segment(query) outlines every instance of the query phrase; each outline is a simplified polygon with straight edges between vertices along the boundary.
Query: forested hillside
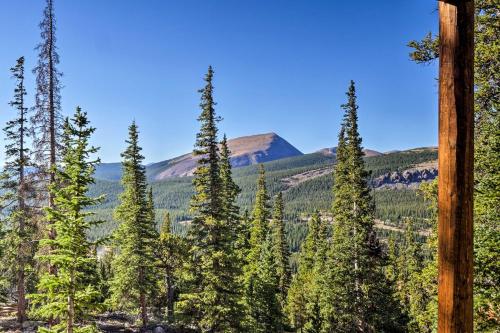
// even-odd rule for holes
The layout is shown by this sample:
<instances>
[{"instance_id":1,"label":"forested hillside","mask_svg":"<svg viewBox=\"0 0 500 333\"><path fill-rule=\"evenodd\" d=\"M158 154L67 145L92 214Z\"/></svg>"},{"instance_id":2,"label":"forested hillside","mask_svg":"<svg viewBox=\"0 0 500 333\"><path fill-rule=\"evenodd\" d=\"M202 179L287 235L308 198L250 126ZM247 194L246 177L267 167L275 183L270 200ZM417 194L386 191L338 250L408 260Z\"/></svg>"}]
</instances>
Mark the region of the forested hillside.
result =
<instances>
[{"instance_id":1,"label":"forested hillside","mask_svg":"<svg viewBox=\"0 0 500 333\"><path fill-rule=\"evenodd\" d=\"M305 234L307 218L316 210L325 211L330 209L332 198L332 168L335 163L335 155L318 152L264 163L266 170L266 179L271 196L282 191L285 203L285 217L290 233L290 247L295 251ZM400 227L406 217L416 218L418 228L426 229L429 225L424 221L430 217L428 206L415 188L374 188L374 198L376 205L376 217L389 225ZM155 204L159 217L164 210L170 213L174 230L182 233L186 225L183 221L190 221L189 200L193 194L192 177L174 177L166 180L152 182ZM365 157L366 167L371 179L387 173L407 170L418 164L437 160L437 150L433 148L418 148L410 150L375 156ZM112 218L112 211L117 203L117 196L123 189L118 181L102 180L109 177L98 172L95 185L89 187L92 195L105 195L105 201L97 210L99 216L107 221L92 232L94 238L110 234L116 226ZM242 190L237 200L242 210L251 210L255 196L258 167L254 165L234 169L233 174L234 180ZM316 170L323 171L318 175L307 176L297 184L291 186L283 180L295 175L299 175Z\"/></svg>"}]
</instances>

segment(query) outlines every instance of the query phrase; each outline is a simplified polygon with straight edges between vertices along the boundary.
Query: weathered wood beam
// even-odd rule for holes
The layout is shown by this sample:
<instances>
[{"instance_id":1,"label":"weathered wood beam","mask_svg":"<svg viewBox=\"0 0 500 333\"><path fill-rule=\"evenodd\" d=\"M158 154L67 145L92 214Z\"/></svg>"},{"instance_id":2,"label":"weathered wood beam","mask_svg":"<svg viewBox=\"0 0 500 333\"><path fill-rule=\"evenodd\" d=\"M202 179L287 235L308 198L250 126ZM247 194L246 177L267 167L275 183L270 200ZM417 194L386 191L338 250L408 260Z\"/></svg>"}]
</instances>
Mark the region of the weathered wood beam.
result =
<instances>
[{"instance_id":1,"label":"weathered wood beam","mask_svg":"<svg viewBox=\"0 0 500 333\"><path fill-rule=\"evenodd\" d=\"M473 272L473 114L474 105L473 98L474 0L469 0L439 1L440 56L439 67L439 197L438 229L439 251L438 332L443 333L464 333L473 332L473 302L472 298Z\"/></svg>"}]
</instances>

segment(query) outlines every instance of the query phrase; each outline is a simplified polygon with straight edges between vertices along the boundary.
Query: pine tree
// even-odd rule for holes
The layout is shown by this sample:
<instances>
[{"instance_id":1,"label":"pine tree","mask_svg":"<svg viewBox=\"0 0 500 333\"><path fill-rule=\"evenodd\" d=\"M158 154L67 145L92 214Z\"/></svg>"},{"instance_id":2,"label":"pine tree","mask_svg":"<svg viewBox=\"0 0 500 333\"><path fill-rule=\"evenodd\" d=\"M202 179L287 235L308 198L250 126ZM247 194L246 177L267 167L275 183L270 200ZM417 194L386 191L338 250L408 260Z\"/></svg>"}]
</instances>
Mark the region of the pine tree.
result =
<instances>
[{"instance_id":1,"label":"pine tree","mask_svg":"<svg viewBox=\"0 0 500 333\"><path fill-rule=\"evenodd\" d=\"M404 312L410 317L409 327L411 332L419 332L413 319L413 310L418 304L417 299L419 302L421 298L418 294L420 293L420 289L417 283L415 283L415 275L421 272L422 266L420 257L421 253L420 244L417 242L413 228L413 222L411 219L407 219L405 225L406 225L403 243L397 261L397 295Z\"/></svg>"},{"instance_id":2,"label":"pine tree","mask_svg":"<svg viewBox=\"0 0 500 333\"><path fill-rule=\"evenodd\" d=\"M254 208L252 214L252 224L250 230L250 248L248 261L251 266L256 264L260 258L261 246L265 242L269 229L269 220L271 217L269 200L270 200L266 187L265 172L264 166L260 163L259 168L259 174Z\"/></svg>"},{"instance_id":3,"label":"pine tree","mask_svg":"<svg viewBox=\"0 0 500 333\"><path fill-rule=\"evenodd\" d=\"M134 121L129 128L129 139L125 142L129 145L122 154L123 175L121 181L124 189L120 197L120 203L115 212L115 218L122 223L115 232L114 239L117 253L112 264L114 275L111 285L112 302L115 307L122 309L140 309L143 327L147 324L147 315L148 295L155 286L154 279L154 260L153 249L157 236L155 225L152 199L150 194L148 197L145 167L142 165L144 158L141 154L142 147L139 147L137 126Z\"/></svg>"},{"instance_id":4,"label":"pine tree","mask_svg":"<svg viewBox=\"0 0 500 333\"><path fill-rule=\"evenodd\" d=\"M230 158L231 153L228 147L226 135L224 135L222 142L221 140L220 159L219 166L221 182L221 193L222 215L229 225L230 225L232 241L236 244L239 236L242 231L242 228L239 213L240 215L240 210L236 203L237 198L241 191L241 190L234 181L232 177L232 168Z\"/></svg>"},{"instance_id":5,"label":"pine tree","mask_svg":"<svg viewBox=\"0 0 500 333\"><path fill-rule=\"evenodd\" d=\"M248 311L248 322L247 324L252 332L278 332L283 329L282 322L282 314L280 301L278 297L279 291L279 279L277 271L277 261L274 253L273 242L273 237L269 223L271 216L269 201L270 199L266 188L265 173L264 167L260 164L259 169L259 177L257 185L257 190L250 231L249 249L244 274L245 301Z\"/></svg>"},{"instance_id":6,"label":"pine tree","mask_svg":"<svg viewBox=\"0 0 500 333\"><path fill-rule=\"evenodd\" d=\"M27 116L28 110L25 106L26 91L24 81L24 57L20 57L11 71L13 77L16 81L13 100L10 104L17 112L15 119L8 121L4 131L6 137L5 154L6 161L1 178L0 187L2 191L2 201L6 204L3 208L9 228L5 237L6 252L2 261L2 270L4 274L10 275L8 281L17 288L17 319L20 324L26 319L26 290L35 279L32 273L33 265L33 259L36 248L30 241L33 237L36 231L33 221L33 208L31 203L34 197L33 180L27 169L31 166L31 153L27 146L31 128L29 127Z\"/></svg>"},{"instance_id":7,"label":"pine tree","mask_svg":"<svg viewBox=\"0 0 500 333\"><path fill-rule=\"evenodd\" d=\"M191 262L189 266L188 289L180 298L179 307L187 322L198 327L201 332L234 332L239 331L242 311L240 304L240 296L238 278L240 266L238 262L235 233L237 221L235 199L238 191L231 178L227 146L222 166L217 137L217 122L221 119L215 115L213 95L213 71L210 66L205 78L206 86L199 92L202 93L200 106L202 111L198 119L201 123L201 128L198 134L193 154L199 157L197 169L194 173L194 181L195 193L191 201L191 210L194 216L187 237L190 246Z\"/></svg>"},{"instance_id":8,"label":"pine tree","mask_svg":"<svg viewBox=\"0 0 500 333\"><path fill-rule=\"evenodd\" d=\"M319 299L321 290L326 287L322 283L322 277L327 245L326 222L322 221L318 212L315 212L309 220L308 225L308 232L302 246L299 257L299 266L298 271L295 275L289 291L287 310L291 324L297 329L307 333L320 332L322 320Z\"/></svg>"},{"instance_id":9,"label":"pine tree","mask_svg":"<svg viewBox=\"0 0 500 333\"><path fill-rule=\"evenodd\" d=\"M157 261L156 266L162 278L158 281L161 296L159 298L160 303L159 308L166 307L166 316L169 322L174 322L174 309L175 295L177 291L182 266L185 260L186 247L182 238L172 232L170 216L167 212L161 226L156 248L155 253Z\"/></svg>"},{"instance_id":10,"label":"pine tree","mask_svg":"<svg viewBox=\"0 0 500 333\"><path fill-rule=\"evenodd\" d=\"M430 205L432 227L431 232L426 241L423 252L425 255L422 265L421 271L415 274L411 275L411 283L419 290L418 297L412 304L411 315L412 326L408 327L411 330L425 333L429 333L437 331L437 321L438 295L437 284L438 276L437 237L437 193L438 187L437 178L434 181L421 184L419 191ZM415 330L415 323L418 328Z\"/></svg>"},{"instance_id":11,"label":"pine tree","mask_svg":"<svg viewBox=\"0 0 500 333\"><path fill-rule=\"evenodd\" d=\"M47 271L42 275L38 284L38 293L30 295L33 301L33 312L35 316L51 320L58 323L49 329L43 330L49 332L79 332L88 331L89 326L83 326L88 316L98 309L97 300L99 296L95 286L88 283L88 272L95 267L97 259L92 249L96 243L89 241L87 235L90 228L100 222L89 219L93 214L86 209L97 204L103 199L87 196L88 187L94 182L93 174L98 161L91 158L98 149L89 145L90 137L95 129L89 125L86 113L77 108L76 112L71 121L65 123L65 151L60 168L56 170L56 180L61 186L51 185L50 190L54 198L55 208L46 207L47 217L51 222L50 226L54 232L55 238L46 238L41 240L41 245L50 245L51 251L47 254L38 256L42 262L48 261L57 271L57 276Z\"/></svg>"},{"instance_id":12,"label":"pine tree","mask_svg":"<svg viewBox=\"0 0 500 333\"><path fill-rule=\"evenodd\" d=\"M251 332L259 333L276 332L283 332L283 321L280 301L278 296L279 290L277 286L279 280L277 274L277 263L273 247L272 233L268 233L266 239L262 245L254 282L254 295L251 312L253 316L254 322L252 326Z\"/></svg>"},{"instance_id":13,"label":"pine tree","mask_svg":"<svg viewBox=\"0 0 500 333\"><path fill-rule=\"evenodd\" d=\"M280 191L275 199L272 223L272 229L273 253L275 254L276 266L278 281L278 299L282 310L285 308L288 289L290 285L291 275L289 261L289 252L284 224L284 207L282 193Z\"/></svg>"},{"instance_id":14,"label":"pine tree","mask_svg":"<svg viewBox=\"0 0 500 333\"><path fill-rule=\"evenodd\" d=\"M316 333L322 330L324 319L323 319L321 299L322 295L329 287L325 278L325 274L329 244L329 223L327 219L322 217L317 213L313 217L318 220L317 238L314 259L314 263L312 267L311 290L311 296L307 306L308 318L305 328L305 332Z\"/></svg>"},{"instance_id":15,"label":"pine tree","mask_svg":"<svg viewBox=\"0 0 500 333\"><path fill-rule=\"evenodd\" d=\"M47 195L41 199L47 200L49 207L53 208L54 206L52 191L47 191L48 187L54 185L55 179L55 168L62 152L61 137L62 132L61 100L60 91L61 87L60 80L62 74L57 68L59 61L59 56L56 45L56 21L54 13L54 9L53 0L47 0L43 19L40 25L42 42L36 46L38 53L38 62L33 71L36 75L35 113L31 119L34 129L35 136L33 141L35 157L42 187Z\"/></svg>"},{"instance_id":16,"label":"pine tree","mask_svg":"<svg viewBox=\"0 0 500 333\"><path fill-rule=\"evenodd\" d=\"M213 68L209 66L205 79L206 83L205 87L198 92L201 93L201 100L200 107L202 111L198 119L201 124L201 128L197 136L193 155L199 157L198 166L194 173L193 185L194 185L196 194L191 198L191 210L201 217L209 216L215 219L220 218L222 206L220 194L221 188L221 176L219 171L220 163L218 142L217 135L218 132L217 123L222 119L216 115L214 108L216 104L213 98ZM196 225L196 220L192 222Z\"/></svg>"},{"instance_id":17,"label":"pine tree","mask_svg":"<svg viewBox=\"0 0 500 333\"><path fill-rule=\"evenodd\" d=\"M387 279L393 287L395 285L399 274L398 271L398 264L397 266L398 258L398 247L396 243L395 238L392 232L387 239L387 264L385 268L385 274Z\"/></svg>"},{"instance_id":18,"label":"pine tree","mask_svg":"<svg viewBox=\"0 0 500 333\"><path fill-rule=\"evenodd\" d=\"M327 330L340 331L369 332L386 330L394 325L386 312L391 293L387 290L382 268L380 249L373 227L374 221L374 206L367 180L368 175L365 170L360 136L358 130L357 104L354 83L351 81L347 94L348 102L341 107L345 110L344 121L340 132L336 158L333 211L334 222L333 235L333 241L329 255L328 277L331 288L326 294L328 298L322 303L330 306L323 309Z\"/></svg>"}]
</instances>

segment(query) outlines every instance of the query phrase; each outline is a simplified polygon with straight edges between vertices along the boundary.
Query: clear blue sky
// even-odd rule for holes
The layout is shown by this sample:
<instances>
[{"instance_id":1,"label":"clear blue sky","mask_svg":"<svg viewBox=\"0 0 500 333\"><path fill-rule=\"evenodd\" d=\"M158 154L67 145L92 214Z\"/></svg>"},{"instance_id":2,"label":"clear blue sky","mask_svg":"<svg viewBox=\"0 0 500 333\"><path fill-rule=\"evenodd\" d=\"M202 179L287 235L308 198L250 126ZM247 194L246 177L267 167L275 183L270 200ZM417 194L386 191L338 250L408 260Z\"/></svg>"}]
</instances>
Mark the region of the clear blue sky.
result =
<instances>
[{"instance_id":1,"label":"clear blue sky","mask_svg":"<svg viewBox=\"0 0 500 333\"><path fill-rule=\"evenodd\" d=\"M141 130L141 142L147 162L163 160L192 150L197 124L199 96L196 90L203 86L202 78L209 64L215 68L215 96L218 112L224 119L219 128L230 137L274 131L304 152L311 152L327 146L335 146L346 89L350 79L355 80L358 88L360 128L365 147L382 151L437 144L437 65L419 66L409 61L407 43L437 29L436 1L427 0L358 1L310 0L92 0L70 1L56 0L57 34L63 80L62 102L64 115L72 113L77 104L87 111L96 130L95 142L102 147L100 154L104 162L119 161L129 123L135 119ZM30 70L37 59L34 47L40 39L38 26L45 0L0 0L0 122L4 123L13 114L8 105L14 87L8 70L19 56L24 55ZM33 76L28 71L29 102L33 100Z\"/></svg>"}]
</instances>

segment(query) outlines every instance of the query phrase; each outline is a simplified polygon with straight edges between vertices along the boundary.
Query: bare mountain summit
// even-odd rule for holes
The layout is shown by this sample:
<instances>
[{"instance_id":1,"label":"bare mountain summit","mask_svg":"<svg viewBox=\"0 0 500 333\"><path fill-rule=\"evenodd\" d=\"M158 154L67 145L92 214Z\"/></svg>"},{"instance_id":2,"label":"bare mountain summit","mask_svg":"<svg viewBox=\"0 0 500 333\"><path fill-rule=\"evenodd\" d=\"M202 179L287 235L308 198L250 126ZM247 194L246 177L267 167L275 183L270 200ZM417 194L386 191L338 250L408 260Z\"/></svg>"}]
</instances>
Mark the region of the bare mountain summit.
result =
<instances>
[{"instance_id":1,"label":"bare mountain summit","mask_svg":"<svg viewBox=\"0 0 500 333\"><path fill-rule=\"evenodd\" d=\"M304 154L275 133L261 134L241 137L228 140L228 145L231 152L231 162L234 167L241 167L275 160ZM160 180L175 177L191 176L196 168L198 158L189 153L170 160L152 164L148 166L149 176L155 180Z\"/></svg>"}]
</instances>

